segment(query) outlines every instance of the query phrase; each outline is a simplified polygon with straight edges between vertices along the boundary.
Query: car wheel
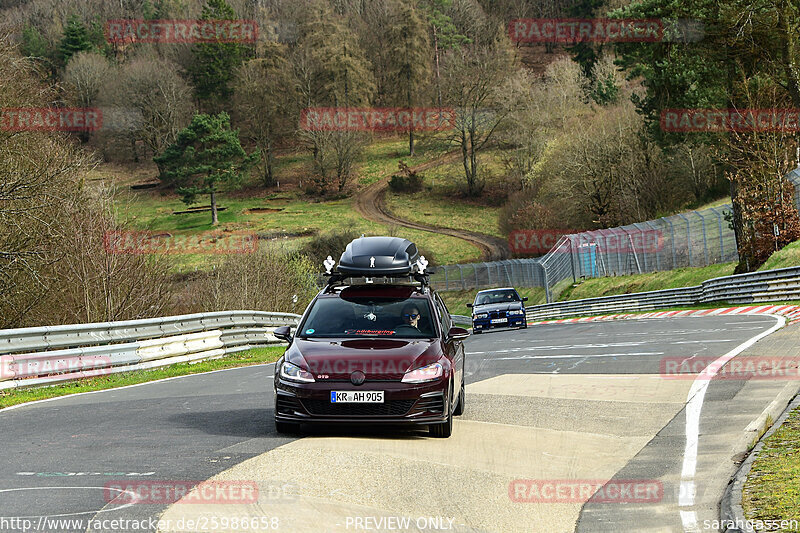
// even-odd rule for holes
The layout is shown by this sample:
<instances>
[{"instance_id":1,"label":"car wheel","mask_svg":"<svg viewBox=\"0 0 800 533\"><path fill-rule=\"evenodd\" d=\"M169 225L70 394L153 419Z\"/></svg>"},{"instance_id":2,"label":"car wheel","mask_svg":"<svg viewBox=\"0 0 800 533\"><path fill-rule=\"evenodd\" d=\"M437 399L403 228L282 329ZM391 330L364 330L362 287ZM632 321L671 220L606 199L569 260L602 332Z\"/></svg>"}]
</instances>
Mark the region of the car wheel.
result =
<instances>
[{"instance_id":1,"label":"car wheel","mask_svg":"<svg viewBox=\"0 0 800 533\"><path fill-rule=\"evenodd\" d=\"M448 414L447 419L444 423L432 424L429 425L429 431L431 436L437 438L448 438L452 435L453 413L448 404ZM452 383L450 384L450 394L453 394Z\"/></svg>"},{"instance_id":2,"label":"car wheel","mask_svg":"<svg viewBox=\"0 0 800 533\"><path fill-rule=\"evenodd\" d=\"M524 323L522 324L521 329L527 329L528 326L526 322L522 322Z\"/></svg>"},{"instance_id":3,"label":"car wheel","mask_svg":"<svg viewBox=\"0 0 800 533\"><path fill-rule=\"evenodd\" d=\"M295 433L299 431L299 424L279 421L275 419L275 425L276 431L280 434L290 434Z\"/></svg>"},{"instance_id":4,"label":"car wheel","mask_svg":"<svg viewBox=\"0 0 800 533\"><path fill-rule=\"evenodd\" d=\"M465 399L465 385L462 379L461 389L460 391L457 405L453 413L454 416L460 416L464 413Z\"/></svg>"}]
</instances>

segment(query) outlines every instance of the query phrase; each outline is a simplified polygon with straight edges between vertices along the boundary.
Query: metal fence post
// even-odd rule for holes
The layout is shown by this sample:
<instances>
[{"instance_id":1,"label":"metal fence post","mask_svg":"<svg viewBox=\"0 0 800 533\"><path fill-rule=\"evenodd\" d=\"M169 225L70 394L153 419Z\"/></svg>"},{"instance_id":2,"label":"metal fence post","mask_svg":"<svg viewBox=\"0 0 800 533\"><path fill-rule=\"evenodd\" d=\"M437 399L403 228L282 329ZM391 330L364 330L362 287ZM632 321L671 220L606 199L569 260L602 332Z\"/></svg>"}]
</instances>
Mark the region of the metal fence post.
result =
<instances>
[{"instance_id":1,"label":"metal fence post","mask_svg":"<svg viewBox=\"0 0 800 533\"><path fill-rule=\"evenodd\" d=\"M718 221L719 240L720 248L720 262L724 262L724 243L723 236L722 219L722 214L713 207L709 209L716 214Z\"/></svg>"},{"instance_id":2,"label":"metal fence post","mask_svg":"<svg viewBox=\"0 0 800 533\"><path fill-rule=\"evenodd\" d=\"M462 291L466 290L466 287L464 278L462 265L458 264L458 267L461 280Z\"/></svg>"},{"instance_id":3,"label":"metal fence post","mask_svg":"<svg viewBox=\"0 0 800 533\"><path fill-rule=\"evenodd\" d=\"M654 238L658 239L658 243L663 247L663 241L660 237L658 228L650 221L646 221L645 223L654 233ZM656 260L656 271L661 271L661 266L660 247L656 245L656 249L652 252L655 256Z\"/></svg>"},{"instance_id":4,"label":"metal fence post","mask_svg":"<svg viewBox=\"0 0 800 533\"><path fill-rule=\"evenodd\" d=\"M692 256L691 235L690 222L687 216L679 212L676 216L680 217L686 222L687 228L687 241L688 261L688 265L686 266L692 267Z\"/></svg>"},{"instance_id":5,"label":"metal fence post","mask_svg":"<svg viewBox=\"0 0 800 533\"><path fill-rule=\"evenodd\" d=\"M669 218L662 217L661 221L662 220L666 221L670 225L670 230L671 250L672 254L671 269L676 269L676 258L675 237L675 233L674 226L672 222Z\"/></svg>"},{"instance_id":6,"label":"metal fence post","mask_svg":"<svg viewBox=\"0 0 800 533\"><path fill-rule=\"evenodd\" d=\"M573 283L577 282L576 269L576 249L573 243L573 235L568 236L568 241L570 249L570 262L572 270Z\"/></svg>"},{"instance_id":7,"label":"metal fence post","mask_svg":"<svg viewBox=\"0 0 800 533\"><path fill-rule=\"evenodd\" d=\"M703 239L704 251L704 258L705 264L702 266L707 266L709 263L706 226L705 218L700 211L695 211L698 217L700 217L702 224Z\"/></svg>"}]
</instances>

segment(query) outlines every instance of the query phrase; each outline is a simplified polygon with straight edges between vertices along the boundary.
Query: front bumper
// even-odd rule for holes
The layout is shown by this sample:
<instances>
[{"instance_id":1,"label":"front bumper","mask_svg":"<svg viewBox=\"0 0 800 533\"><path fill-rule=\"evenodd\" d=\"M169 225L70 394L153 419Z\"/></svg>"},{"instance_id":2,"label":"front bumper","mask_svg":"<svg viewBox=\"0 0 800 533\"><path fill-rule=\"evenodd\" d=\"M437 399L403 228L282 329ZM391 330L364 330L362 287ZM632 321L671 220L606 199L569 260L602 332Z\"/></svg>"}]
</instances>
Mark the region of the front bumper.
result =
<instances>
[{"instance_id":1,"label":"front bumper","mask_svg":"<svg viewBox=\"0 0 800 533\"><path fill-rule=\"evenodd\" d=\"M473 318L473 330L483 330L495 328L521 327L526 324L526 316L524 315L514 315L505 317L508 321L499 323L492 323L490 318L483 318L481 319Z\"/></svg>"},{"instance_id":2,"label":"front bumper","mask_svg":"<svg viewBox=\"0 0 800 533\"><path fill-rule=\"evenodd\" d=\"M317 423L378 424L400 424L421 425L445 422L447 418L445 406L449 405L447 379L443 378L435 382L420 384L409 384L396 381L368 381L358 387L347 381L326 381L302 384L287 381L278 377L275 381L275 420L286 422ZM380 390L384 391L384 404L336 404L330 402L330 392L335 391L361 391Z\"/></svg>"}]
</instances>

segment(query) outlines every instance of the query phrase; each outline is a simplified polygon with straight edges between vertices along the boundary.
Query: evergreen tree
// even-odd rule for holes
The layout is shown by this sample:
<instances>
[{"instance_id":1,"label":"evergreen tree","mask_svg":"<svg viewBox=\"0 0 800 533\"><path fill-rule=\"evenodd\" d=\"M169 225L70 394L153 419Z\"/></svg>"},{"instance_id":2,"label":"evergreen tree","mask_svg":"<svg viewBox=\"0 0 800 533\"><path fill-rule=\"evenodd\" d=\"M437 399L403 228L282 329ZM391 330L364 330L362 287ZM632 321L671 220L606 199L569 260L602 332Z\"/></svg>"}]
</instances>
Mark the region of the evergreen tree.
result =
<instances>
[{"instance_id":1,"label":"evergreen tree","mask_svg":"<svg viewBox=\"0 0 800 533\"><path fill-rule=\"evenodd\" d=\"M354 33L345 26L327 9L322 9L316 12L304 29L301 46L307 70L309 94L305 95L310 105L351 107L366 106L371 103L375 92L375 83L370 64Z\"/></svg>"},{"instance_id":2,"label":"evergreen tree","mask_svg":"<svg viewBox=\"0 0 800 533\"><path fill-rule=\"evenodd\" d=\"M260 156L257 150L248 156L240 143L237 130L231 129L229 116L224 112L217 115L198 114L194 116L190 125L180 132L175 142L166 149L162 155L153 158L160 170L159 179L168 185L176 187L176 191L187 205L196 203L198 195L210 195L212 225L218 225L216 194L221 190L240 188L244 175Z\"/></svg>"},{"instance_id":3,"label":"evergreen tree","mask_svg":"<svg viewBox=\"0 0 800 533\"><path fill-rule=\"evenodd\" d=\"M73 14L69 18L66 25L62 39L59 46L59 55L63 64L66 64L72 56L78 52L83 51L90 50L94 48L89 30L87 28L77 15Z\"/></svg>"},{"instance_id":4,"label":"evergreen tree","mask_svg":"<svg viewBox=\"0 0 800 533\"><path fill-rule=\"evenodd\" d=\"M437 105L442 108L440 62L442 53L447 51L456 49L465 44L470 44L471 40L465 35L459 33L451 18L445 12L452 6L452 0L422 0L421 7L426 14L427 20L431 30L434 50L434 72L436 80Z\"/></svg>"},{"instance_id":5,"label":"evergreen tree","mask_svg":"<svg viewBox=\"0 0 800 533\"><path fill-rule=\"evenodd\" d=\"M49 56L48 44L46 40L35 26L31 25L27 25L23 28L22 35L22 41L21 50L24 55L28 57L41 58L45 58Z\"/></svg>"},{"instance_id":6,"label":"evergreen tree","mask_svg":"<svg viewBox=\"0 0 800 533\"><path fill-rule=\"evenodd\" d=\"M397 105L412 108L419 103L420 95L426 86L430 76L430 44L424 22L412 5L404 3L397 13L395 19L389 29L388 56L388 63L390 67L388 89L390 93L390 100ZM409 155L414 156L414 133L413 121L408 130L409 138Z\"/></svg>"},{"instance_id":7,"label":"evergreen tree","mask_svg":"<svg viewBox=\"0 0 800 533\"><path fill-rule=\"evenodd\" d=\"M189 67L189 72L193 81L196 96L203 108L210 111L220 110L225 102L231 97L232 91L230 85L236 70L248 54L248 47L238 42L213 42L196 44L192 50L193 59ZM201 20L232 20L237 18L235 11L225 0L207 0L202 10Z\"/></svg>"},{"instance_id":8,"label":"evergreen tree","mask_svg":"<svg viewBox=\"0 0 800 533\"><path fill-rule=\"evenodd\" d=\"M262 182L265 187L273 186L275 180L273 175L274 147L277 141L293 132L296 127L296 106L297 96L291 73L291 68L285 56L285 45L273 42L266 42L264 58L253 59L242 65L237 74L233 100L236 125L241 125L243 136L257 146L261 153L261 166Z\"/></svg>"}]
</instances>

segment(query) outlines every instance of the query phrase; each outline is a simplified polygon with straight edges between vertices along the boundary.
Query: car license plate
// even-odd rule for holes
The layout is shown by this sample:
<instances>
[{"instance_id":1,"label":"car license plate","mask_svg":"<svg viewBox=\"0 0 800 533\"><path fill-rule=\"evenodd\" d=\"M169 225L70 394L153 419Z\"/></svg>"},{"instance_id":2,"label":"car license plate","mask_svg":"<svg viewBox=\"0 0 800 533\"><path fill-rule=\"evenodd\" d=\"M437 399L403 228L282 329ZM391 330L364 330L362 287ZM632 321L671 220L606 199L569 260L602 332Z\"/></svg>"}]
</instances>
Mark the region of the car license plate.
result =
<instances>
[{"instance_id":1,"label":"car license plate","mask_svg":"<svg viewBox=\"0 0 800 533\"><path fill-rule=\"evenodd\" d=\"M499 318L497 319L492 319L491 318L490 323L494 324L501 323L505 323L507 322L507 318Z\"/></svg>"},{"instance_id":2,"label":"car license plate","mask_svg":"<svg viewBox=\"0 0 800 533\"><path fill-rule=\"evenodd\" d=\"M331 391L331 403L384 403L384 391Z\"/></svg>"}]
</instances>

